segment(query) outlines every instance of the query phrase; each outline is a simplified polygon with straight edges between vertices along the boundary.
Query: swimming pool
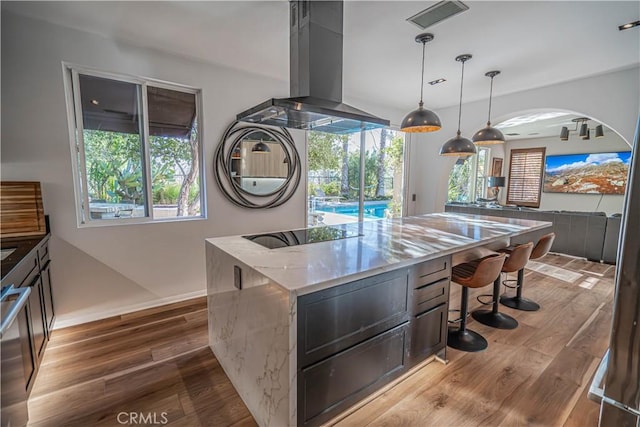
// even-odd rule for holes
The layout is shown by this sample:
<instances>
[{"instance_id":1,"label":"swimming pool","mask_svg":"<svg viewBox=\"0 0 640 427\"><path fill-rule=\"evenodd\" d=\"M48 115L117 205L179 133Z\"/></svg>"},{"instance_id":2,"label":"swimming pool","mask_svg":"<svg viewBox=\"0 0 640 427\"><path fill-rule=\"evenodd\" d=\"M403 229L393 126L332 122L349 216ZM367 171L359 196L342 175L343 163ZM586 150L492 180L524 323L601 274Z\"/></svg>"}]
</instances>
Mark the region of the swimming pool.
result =
<instances>
[{"instance_id":1,"label":"swimming pool","mask_svg":"<svg viewBox=\"0 0 640 427\"><path fill-rule=\"evenodd\" d=\"M347 203L332 204L320 203L316 206L316 211L323 212L329 212L358 217L358 202L349 202ZM380 201L364 201L364 217L372 219L385 218L385 210L388 209L389 200L384 200Z\"/></svg>"}]
</instances>

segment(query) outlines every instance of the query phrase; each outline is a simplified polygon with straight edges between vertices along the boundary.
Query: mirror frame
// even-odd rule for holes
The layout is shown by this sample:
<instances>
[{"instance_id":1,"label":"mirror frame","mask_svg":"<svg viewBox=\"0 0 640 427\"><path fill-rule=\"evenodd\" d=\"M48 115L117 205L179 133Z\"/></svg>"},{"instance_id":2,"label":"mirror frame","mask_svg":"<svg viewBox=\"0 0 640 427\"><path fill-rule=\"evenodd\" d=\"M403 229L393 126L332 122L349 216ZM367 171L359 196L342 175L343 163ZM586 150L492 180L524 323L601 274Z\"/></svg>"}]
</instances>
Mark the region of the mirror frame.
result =
<instances>
[{"instance_id":1,"label":"mirror frame","mask_svg":"<svg viewBox=\"0 0 640 427\"><path fill-rule=\"evenodd\" d=\"M301 161L291 134L284 128L276 128L242 124L238 121L234 121L227 129L223 135L216 149L214 157L214 176L219 187L227 199L237 206L253 209L273 208L282 205L292 197L299 185L301 176ZM288 163L288 174L281 186L269 193L263 194L254 194L244 189L236 182L231 174L232 166L232 157L234 148L240 145L245 138L255 132L263 132L281 144L285 155L285 159Z\"/></svg>"}]
</instances>

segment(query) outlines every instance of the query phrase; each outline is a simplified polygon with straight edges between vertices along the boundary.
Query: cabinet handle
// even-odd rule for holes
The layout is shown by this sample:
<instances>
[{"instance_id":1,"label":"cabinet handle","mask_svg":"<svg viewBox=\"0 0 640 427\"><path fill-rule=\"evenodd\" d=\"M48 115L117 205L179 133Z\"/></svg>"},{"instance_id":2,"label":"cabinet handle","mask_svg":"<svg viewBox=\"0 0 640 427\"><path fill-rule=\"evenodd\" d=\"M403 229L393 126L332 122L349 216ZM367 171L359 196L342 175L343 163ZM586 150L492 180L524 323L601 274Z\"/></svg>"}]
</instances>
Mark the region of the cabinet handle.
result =
<instances>
[{"instance_id":1,"label":"cabinet handle","mask_svg":"<svg viewBox=\"0 0 640 427\"><path fill-rule=\"evenodd\" d=\"M3 318L0 324L0 340L4 334L11 326L22 309L26 303L31 292L31 289L28 287L22 287L24 288L11 289L4 294L3 302L9 295L19 295L7 312L6 318Z\"/></svg>"},{"instance_id":2,"label":"cabinet handle","mask_svg":"<svg viewBox=\"0 0 640 427\"><path fill-rule=\"evenodd\" d=\"M34 278L30 284L29 287L35 287L37 283L39 279L40 281L40 273L38 273Z\"/></svg>"}]
</instances>

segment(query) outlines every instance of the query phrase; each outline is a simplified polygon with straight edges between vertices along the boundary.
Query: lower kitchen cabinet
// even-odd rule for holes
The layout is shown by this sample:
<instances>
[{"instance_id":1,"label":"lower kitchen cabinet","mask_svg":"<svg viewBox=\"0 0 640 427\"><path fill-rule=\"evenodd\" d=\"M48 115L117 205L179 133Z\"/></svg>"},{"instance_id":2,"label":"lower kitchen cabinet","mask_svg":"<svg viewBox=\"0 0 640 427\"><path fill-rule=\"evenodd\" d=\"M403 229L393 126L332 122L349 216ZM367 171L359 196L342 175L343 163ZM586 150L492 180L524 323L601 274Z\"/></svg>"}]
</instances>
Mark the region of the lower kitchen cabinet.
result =
<instances>
[{"instance_id":1,"label":"lower kitchen cabinet","mask_svg":"<svg viewBox=\"0 0 640 427\"><path fill-rule=\"evenodd\" d=\"M20 333L27 394L31 390L50 335L54 320L54 313L53 296L50 272L50 263L48 245L50 236L46 236L39 244L35 245L2 280L2 287L12 285L16 288L27 287L31 288L28 302L20 316Z\"/></svg>"},{"instance_id":2,"label":"lower kitchen cabinet","mask_svg":"<svg viewBox=\"0 0 640 427\"><path fill-rule=\"evenodd\" d=\"M45 323L47 331L47 336L49 337L53 325L54 317L53 292L52 293L50 270L50 260L47 260L46 263L41 271L41 275L43 295L43 305L45 317Z\"/></svg>"},{"instance_id":3,"label":"lower kitchen cabinet","mask_svg":"<svg viewBox=\"0 0 640 427\"><path fill-rule=\"evenodd\" d=\"M28 284L22 285L31 287L31 293L29 297L29 306L31 317L32 333L32 337L35 352L34 356L38 363L41 358L47 339L47 328L45 322L45 318L42 301L43 301L43 291L40 271L36 271L35 276L28 281Z\"/></svg>"},{"instance_id":4,"label":"lower kitchen cabinet","mask_svg":"<svg viewBox=\"0 0 640 427\"><path fill-rule=\"evenodd\" d=\"M443 257L410 267L384 273L299 297L298 301L297 348L297 400L298 426L313 426L322 424L428 358L437 354L443 357L446 344L447 317L450 273L450 257Z\"/></svg>"}]
</instances>

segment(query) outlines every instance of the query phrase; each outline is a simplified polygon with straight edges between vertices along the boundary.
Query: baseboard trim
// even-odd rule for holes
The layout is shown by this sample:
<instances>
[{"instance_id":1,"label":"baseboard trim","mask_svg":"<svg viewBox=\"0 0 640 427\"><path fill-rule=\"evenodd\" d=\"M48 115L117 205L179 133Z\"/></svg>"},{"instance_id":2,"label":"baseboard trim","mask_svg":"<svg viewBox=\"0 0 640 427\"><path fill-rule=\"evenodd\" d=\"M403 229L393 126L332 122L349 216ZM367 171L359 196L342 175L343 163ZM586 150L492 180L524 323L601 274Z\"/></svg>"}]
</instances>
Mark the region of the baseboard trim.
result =
<instances>
[{"instance_id":1,"label":"baseboard trim","mask_svg":"<svg viewBox=\"0 0 640 427\"><path fill-rule=\"evenodd\" d=\"M142 310L182 301L199 297L206 296L206 289L202 290L153 300L141 303L120 307L113 309L95 312L89 314L65 316L61 317L56 316L53 326L53 330L55 330L90 322L130 313Z\"/></svg>"}]
</instances>

